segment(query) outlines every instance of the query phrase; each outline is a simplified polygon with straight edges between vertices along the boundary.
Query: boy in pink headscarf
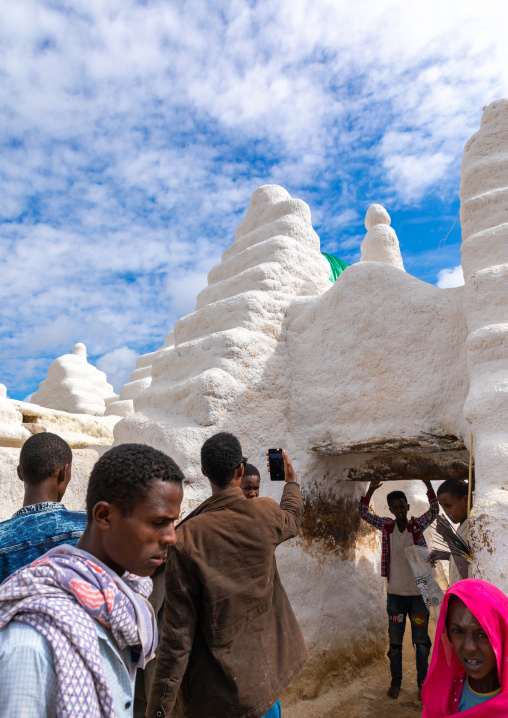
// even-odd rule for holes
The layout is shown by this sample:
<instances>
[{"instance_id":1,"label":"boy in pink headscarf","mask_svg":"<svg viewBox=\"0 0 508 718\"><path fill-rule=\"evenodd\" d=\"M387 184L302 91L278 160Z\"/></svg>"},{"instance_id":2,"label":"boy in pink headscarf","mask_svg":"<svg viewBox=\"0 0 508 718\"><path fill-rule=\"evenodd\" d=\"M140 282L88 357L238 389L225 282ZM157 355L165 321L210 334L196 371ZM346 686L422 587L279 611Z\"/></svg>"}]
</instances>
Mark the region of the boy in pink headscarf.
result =
<instances>
[{"instance_id":1,"label":"boy in pink headscarf","mask_svg":"<svg viewBox=\"0 0 508 718\"><path fill-rule=\"evenodd\" d=\"M508 597L497 588L479 579L467 579L454 584L447 592L442 605L436 633L435 647L430 668L421 694L424 704L423 718L455 718L459 713L467 718L499 718L508 716Z\"/></svg>"}]
</instances>

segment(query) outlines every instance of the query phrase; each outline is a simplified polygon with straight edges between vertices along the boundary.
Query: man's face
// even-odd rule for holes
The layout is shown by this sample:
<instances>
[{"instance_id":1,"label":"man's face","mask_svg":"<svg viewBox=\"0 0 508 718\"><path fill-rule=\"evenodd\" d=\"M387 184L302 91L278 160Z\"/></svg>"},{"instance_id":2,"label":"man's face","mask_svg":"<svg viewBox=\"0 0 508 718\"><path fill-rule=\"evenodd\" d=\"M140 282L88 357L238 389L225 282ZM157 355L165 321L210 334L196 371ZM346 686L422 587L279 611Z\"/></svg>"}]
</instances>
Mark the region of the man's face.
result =
<instances>
[{"instance_id":1,"label":"man's face","mask_svg":"<svg viewBox=\"0 0 508 718\"><path fill-rule=\"evenodd\" d=\"M470 678L479 680L498 673L496 657L488 636L476 618L461 600L455 600L450 608L447 621L448 635L457 658Z\"/></svg>"},{"instance_id":2,"label":"man's face","mask_svg":"<svg viewBox=\"0 0 508 718\"><path fill-rule=\"evenodd\" d=\"M183 493L182 485L169 481L165 482L157 481L152 484L145 498L138 501L130 514L125 517L114 505L110 505L110 529L103 534L103 547L110 561L117 566L117 572L127 571L139 576L149 576L166 561L168 547L176 543L175 523L179 516Z\"/></svg>"},{"instance_id":3,"label":"man's face","mask_svg":"<svg viewBox=\"0 0 508 718\"><path fill-rule=\"evenodd\" d=\"M389 507L390 511L398 522L402 522L406 520L409 509L409 505L402 499L395 499L390 502Z\"/></svg>"},{"instance_id":4,"label":"man's face","mask_svg":"<svg viewBox=\"0 0 508 718\"><path fill-rule=\"evenodd\" d=\"M256 475L244 475L242 478L241 487L245 497L249 499L257 498L259 496L260 482L260 477Z\"/></svg>"},{"instance_id":5,"label":"man's face","mask_svg":"<svg viewBox=\"0 0 508 718\"><path fill-rule=\"evenodd\" d=\"M443 493L438 495L438 501L445 513L452 523L461 523L467 518L467 496L459 498L449 493Z\"/></svg>"}]
</instances>

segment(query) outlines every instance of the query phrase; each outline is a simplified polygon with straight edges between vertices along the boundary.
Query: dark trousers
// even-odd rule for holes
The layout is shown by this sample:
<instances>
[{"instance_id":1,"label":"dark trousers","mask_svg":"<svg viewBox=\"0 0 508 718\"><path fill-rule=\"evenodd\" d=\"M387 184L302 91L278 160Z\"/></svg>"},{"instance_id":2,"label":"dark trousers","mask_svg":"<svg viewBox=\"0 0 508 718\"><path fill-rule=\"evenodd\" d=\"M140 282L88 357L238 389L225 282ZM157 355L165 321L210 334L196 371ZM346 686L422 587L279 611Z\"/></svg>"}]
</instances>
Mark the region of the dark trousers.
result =
<instances>
[{"instance_id":1,"label":"dark trousers","mask_svg":"<svg viewBox=\"0 0 508 718\"><path fill-rule=\"evenodd\" d=\"M428 633L429 612L421 596L404 596L392 594L387 594L387 608L389 623L389 645L388 657L390 661L391 679L391 685L402 686L402 646L406 623L406 619L408 615L410 620L413 646L416 650L417 686L422 685L426 677L428 669L428 662L431 646L431 642Z\"/></svg>"}]
</instances>

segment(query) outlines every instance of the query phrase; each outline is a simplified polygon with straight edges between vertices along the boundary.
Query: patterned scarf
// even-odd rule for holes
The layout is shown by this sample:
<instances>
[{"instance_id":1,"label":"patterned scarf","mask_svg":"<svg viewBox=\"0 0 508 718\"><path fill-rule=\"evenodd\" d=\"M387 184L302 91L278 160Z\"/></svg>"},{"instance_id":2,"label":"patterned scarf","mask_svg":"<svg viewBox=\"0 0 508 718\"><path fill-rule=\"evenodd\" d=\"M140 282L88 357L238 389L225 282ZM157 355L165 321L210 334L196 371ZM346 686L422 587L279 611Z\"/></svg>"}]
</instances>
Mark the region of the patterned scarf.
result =
<instances>
[{"instance_id":1,"label":"patterned scarf","mask_svg":"<svg viewBox=\"0 0 508 718\"><path fill-rule=\"evenodd\" d=\"M0 630L12 620L28 624L40 632L51 643L58 680L57 718L72 718L85 715L89 718L114 718L115 713L111 693L105 679L95 621L110 630L121 651L130 645L134 663L142 668L153 656L157 638L153 611L146 600L151 592L152 584L151 579L126 574L121 578L90 554L68 545L63 545L53 549L33 563L18 570L0 586Z\"/></svg>"}]
</instances>

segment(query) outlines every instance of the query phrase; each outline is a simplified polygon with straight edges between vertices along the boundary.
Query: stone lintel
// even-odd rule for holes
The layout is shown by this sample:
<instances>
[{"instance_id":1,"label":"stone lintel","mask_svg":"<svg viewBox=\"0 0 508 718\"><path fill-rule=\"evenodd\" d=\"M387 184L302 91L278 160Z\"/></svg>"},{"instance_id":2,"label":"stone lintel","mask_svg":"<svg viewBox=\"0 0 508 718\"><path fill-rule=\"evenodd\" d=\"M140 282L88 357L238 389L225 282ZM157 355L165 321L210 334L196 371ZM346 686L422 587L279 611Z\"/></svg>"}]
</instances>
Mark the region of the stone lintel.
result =
<instances>
[{"instance_id":1,"label":"stone lintel","mask_svg":"<svg viewBox=\"0 0 508 718\"><path fill-rule=\"evenodd\" d=\"M431 433L423 432L413 436L375 437L356 442L336 442L331 439L311 448L317 453L328 456L338 456L348 454L390 454L394 452L417 453L462 451L467 450L464 444L458 437L440 432Z\"/></svg>"},{"instance_id":2,"label":"stone lintel","mask_svg":"<svg viewBox=\"0 0 508 718\"><path fill-rule=\"evenodd\" d=\"M469 456L468 451L452 453L430 453L425 456L421 454L404 454L400 453L375 457L360 466L348 468L347 479L353 481L369 482L375 479L383 481L415 481L420 480L443 481L450 478L455 478L467 480L469 473Z\"/></svg>"}]
</instances>

